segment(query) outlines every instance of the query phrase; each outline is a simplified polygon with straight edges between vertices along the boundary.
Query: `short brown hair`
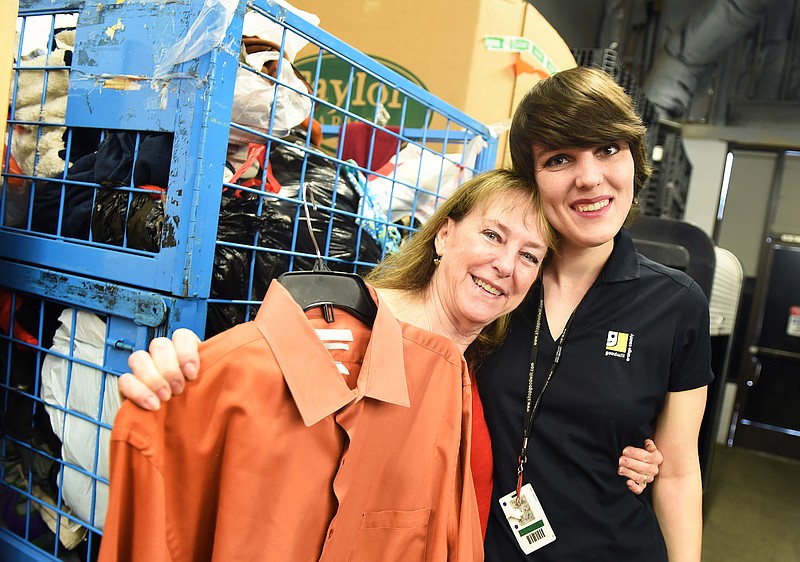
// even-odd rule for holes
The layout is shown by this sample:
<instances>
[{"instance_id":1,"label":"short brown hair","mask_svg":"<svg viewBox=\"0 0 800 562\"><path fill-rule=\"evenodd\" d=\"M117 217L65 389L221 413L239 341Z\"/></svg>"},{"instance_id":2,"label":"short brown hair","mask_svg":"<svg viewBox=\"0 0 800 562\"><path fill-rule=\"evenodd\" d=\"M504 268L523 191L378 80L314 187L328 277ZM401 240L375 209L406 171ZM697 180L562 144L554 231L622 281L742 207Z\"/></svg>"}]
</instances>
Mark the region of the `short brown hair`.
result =
<instances>
[{"instance_id":1,"label":"short brown hair","mask_svg":"<svg viewBox=\"0 0 800 562\"><path fill-rule=\"evenodd\" d=\"M634 160L634 198L636 198L651 174L645 144L646 128L634 110L632 101L621 86L615 83L609 75L598 69L583 67L577 67L559 72L533 86L522 99L513 116L509 142L513 167L515 172L535 184L535 165L533 151L534 144L549 150L561 148L590 147L621 140L628 143ZM635 204L629 216L638 215L638 208Z\"/></svg>"}]
</instances>

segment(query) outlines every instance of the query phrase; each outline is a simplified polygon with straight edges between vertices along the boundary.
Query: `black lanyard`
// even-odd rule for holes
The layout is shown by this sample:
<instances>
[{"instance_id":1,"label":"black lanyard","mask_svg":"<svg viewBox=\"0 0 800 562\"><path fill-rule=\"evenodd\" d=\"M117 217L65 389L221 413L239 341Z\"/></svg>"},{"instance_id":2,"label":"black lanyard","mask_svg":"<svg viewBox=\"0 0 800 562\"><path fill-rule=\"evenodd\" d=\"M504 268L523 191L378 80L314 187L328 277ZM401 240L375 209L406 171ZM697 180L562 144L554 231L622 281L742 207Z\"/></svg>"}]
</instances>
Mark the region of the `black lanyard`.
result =
<instances>
[{"instance_id":1,"label":"black lanyard","mask_svg":"<svg viewBox=\"0 0 800 562\"><path fill-rule=\"evenodd\" d=\"M518 473L516 497L520 498L524 468L527 459L526 450L534 419L544 393L547 388L560 361L564 342L569 328L580 304L575 308L568 319L562 332L557 342L557 346L553 362L550 368L542 389L533 403L533 388L535 367L538 350L538 343L544 307L544 289L542 280L539 287L538 308L531 349L525 416L522 445L520 454L518 458Z\"/></svg>"}]
</instances>

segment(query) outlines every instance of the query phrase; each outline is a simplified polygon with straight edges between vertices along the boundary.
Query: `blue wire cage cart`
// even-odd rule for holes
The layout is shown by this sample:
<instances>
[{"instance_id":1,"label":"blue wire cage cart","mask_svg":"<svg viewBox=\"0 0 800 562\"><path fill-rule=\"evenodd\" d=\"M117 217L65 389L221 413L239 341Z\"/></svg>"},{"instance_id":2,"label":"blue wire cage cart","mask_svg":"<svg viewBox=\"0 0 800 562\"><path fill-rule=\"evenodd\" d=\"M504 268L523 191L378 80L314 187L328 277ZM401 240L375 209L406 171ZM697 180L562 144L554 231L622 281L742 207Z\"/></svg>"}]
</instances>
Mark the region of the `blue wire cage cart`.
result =
<instances>
[{"instance_id":1,"label":"blue wire cage cart","mask_svg":"<svg viewBox=\"0 0 800 562\"><path fill-rule=\"evenodd\" d=\"M310 269L319 258L332 270L361 273L394 250L462 180L494 166L498 141L490 129L427 92L424 88L325 32L309 15L272 1L207 0L202 2L22 0L19 10L0 192L0 560L94 560L100 544L107 496L107 442L119 399L115 378L127 369L127 355L181 326L208 337L252 317L271 279L289 270Z\"/></svg>"}]
</instances>

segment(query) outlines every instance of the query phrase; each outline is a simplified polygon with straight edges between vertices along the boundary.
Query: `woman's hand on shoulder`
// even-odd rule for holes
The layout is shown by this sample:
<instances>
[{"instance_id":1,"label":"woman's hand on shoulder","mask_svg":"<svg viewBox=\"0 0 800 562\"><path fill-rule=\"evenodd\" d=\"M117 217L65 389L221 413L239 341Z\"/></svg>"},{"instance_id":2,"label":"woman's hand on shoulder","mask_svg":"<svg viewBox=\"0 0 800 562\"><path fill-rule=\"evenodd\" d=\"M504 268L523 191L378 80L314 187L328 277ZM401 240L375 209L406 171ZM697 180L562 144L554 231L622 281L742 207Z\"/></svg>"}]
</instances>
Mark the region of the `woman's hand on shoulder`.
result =
<instances>
[{"instance_id":1,"label":"woman's hand on shoulder","mask_svg":"<svg viewBox=\"0 0 800 562\"><path fill-rule=\"evenodd\" d=\"M638 495L642 493L648 484L652 483L659 472L659 467L663 462L663 456L652 439L646 439L644 443L645 449L629 446L624 449L619 459L618 474L626 478L626 483L629 490Z\"/></svg>"},{"instance_id":2,"label":"woman's hand on shoulder","mask_svg":"<svg viewBox=\"0 0 800 562\"><path fill-rule=\"evenodd\" d=\"M193 380L197 378L200 363L198 349L201 340L191 330L180 328L173 333L172 339L164 337L155 338L150 342L148 351L138 350L132 353L127 361L132 372L121 375L118 382L119 390L123 397L130 400L140 407L149 410L158 410L162 402L168 401L172 396L183 392L186 380Z\"/></svg>"}]
</instances>

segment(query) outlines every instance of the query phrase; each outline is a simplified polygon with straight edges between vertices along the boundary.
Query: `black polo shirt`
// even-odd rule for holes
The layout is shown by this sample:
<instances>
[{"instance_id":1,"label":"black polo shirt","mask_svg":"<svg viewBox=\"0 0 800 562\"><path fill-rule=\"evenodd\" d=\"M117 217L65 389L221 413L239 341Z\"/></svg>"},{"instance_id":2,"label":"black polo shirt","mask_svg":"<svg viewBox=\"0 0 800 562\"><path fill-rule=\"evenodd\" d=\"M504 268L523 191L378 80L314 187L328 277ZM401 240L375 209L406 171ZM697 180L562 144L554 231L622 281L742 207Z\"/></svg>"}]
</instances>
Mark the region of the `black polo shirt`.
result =
<instances>
[{"instance_id":1,"label":"black polo shirt","mask_svg":"<svg viewBox=\"0 0 800 562\"><path fill-rule=\"evenodd\" d=\"M486 360L476 376L492 441L494 464L494 488L485 548L487 562L507 562L517 560L556 561L667 561L666 548L656 517L648 499L628 491L624 478L617 475L618 458L625 445L642 446L644 439L653 435L654 424L668 391L682 391L706 385L713 379L710 364L709 314L707 301L700 287L685 274L658 264L637 253L629 235L623 229L615 239L615 246L608 262L580 305L565 340L561 360L542 399L529 440L524 482L532 484L556 535L556 541L527 556L523 554L511 532L497 500L515 489L517 460L521 444L532 338L536 319L538 286L512 316L510 331L502 347ZM553 360L556 346L543 315L534 380L534 398L539 395Z\"/></svg>"}]
</instances>

